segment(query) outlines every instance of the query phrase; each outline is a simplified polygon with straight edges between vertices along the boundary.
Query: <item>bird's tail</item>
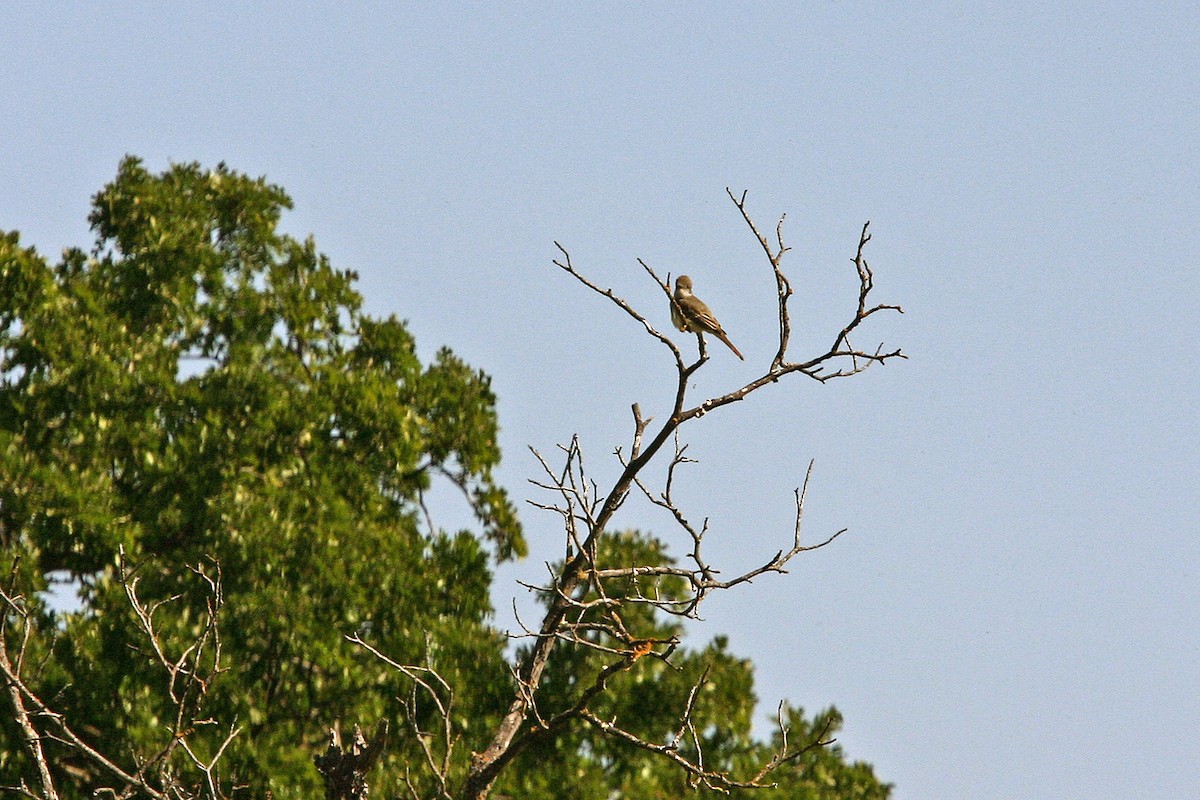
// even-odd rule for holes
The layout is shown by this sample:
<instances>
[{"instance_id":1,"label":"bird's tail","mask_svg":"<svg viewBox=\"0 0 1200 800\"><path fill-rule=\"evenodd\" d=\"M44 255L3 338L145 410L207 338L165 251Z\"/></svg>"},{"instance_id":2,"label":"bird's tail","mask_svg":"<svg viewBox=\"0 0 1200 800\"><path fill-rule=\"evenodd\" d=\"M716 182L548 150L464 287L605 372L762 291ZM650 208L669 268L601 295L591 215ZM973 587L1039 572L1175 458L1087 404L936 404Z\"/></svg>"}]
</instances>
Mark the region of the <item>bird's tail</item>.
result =
<instances>
[{"instance_id":1,"label":"bird's tail","mask_svg":"<svg viewBox=\"0 0 1200 800\"><path fill-rule=\"evenodd\" d=\"M741 360L745 360L743 356L737 348L733 344L725 334L721 333L716 333L715 335Z\"/></svg>"}]
</instances>

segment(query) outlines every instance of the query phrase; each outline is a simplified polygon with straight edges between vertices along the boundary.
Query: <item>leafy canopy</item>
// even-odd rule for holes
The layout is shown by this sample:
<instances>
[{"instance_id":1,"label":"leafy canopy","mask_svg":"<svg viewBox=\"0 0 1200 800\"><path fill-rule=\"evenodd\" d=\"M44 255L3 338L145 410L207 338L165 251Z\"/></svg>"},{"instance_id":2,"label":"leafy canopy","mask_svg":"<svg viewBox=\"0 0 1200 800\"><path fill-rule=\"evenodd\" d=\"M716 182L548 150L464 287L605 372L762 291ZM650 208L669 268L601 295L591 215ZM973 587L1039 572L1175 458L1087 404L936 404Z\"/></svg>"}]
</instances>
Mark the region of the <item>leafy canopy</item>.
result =
<instances>
[{"instance_id":1,"label":"leafy canopy","mask_svg":"<svg viewBox=\"0 0 1200 800\"><path fill-rule=\"evenodd\" d=\"M468 533L421 532L417 502L435 474L444 474L465 490L497 559L523 554L525 546L513 507L491 474L499 460L495 398L487 378L444 349L424 368L403 322L364 316L352 273L333 269L311 240L298 241L277 231L281 212L292 205L283 189L226 169L177 164L158 176L127 157L113 182L96 195L90 220L97 239L92 251L68 250L54 267L11 232L0 239L0 529L8 560L19 554L30 590L45 589L48 576L65 572L81 583L82 611L66 615L42 689L104 739L151 743L167 710L152 700L162 667L127 645L139 639L115 572L118 547L137 568L143 596L183 596L157 616L163 637L180 652L206 606L189 565L215 559L224 575L223 645L231 668L214 686L214 716L249 724L251 735L236 739L230 770L270 775L282 785L314 782L310 759L334 718L378 718L398 688L383 681L341 637L360 628L396 656L421 661L435 642L447 669L460 673L464 697L484 710L498 703L505 676L500 637L484 624L490 611L488 552Z\"/></svg>"}]
</instances>

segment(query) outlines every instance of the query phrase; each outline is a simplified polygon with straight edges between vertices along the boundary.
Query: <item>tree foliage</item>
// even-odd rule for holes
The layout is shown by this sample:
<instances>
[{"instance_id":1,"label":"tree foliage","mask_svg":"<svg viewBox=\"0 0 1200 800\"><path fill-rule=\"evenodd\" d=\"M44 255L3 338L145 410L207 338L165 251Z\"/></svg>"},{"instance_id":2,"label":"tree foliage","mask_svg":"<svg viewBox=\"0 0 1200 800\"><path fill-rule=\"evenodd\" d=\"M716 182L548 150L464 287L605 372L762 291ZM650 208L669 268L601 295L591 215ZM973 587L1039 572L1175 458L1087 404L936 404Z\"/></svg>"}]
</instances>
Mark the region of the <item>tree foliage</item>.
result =
<instances>
[{"instance_id":1,"label":"tree foliage","mask_svg":"<svg viewBox=\"0 0 1200 800\"><path fill-rule=\"evenodd\" d=\"M134 796L315 797L322 780L312 764L336 721L392 720L393 730L377 773L376 794L449 791L418 768L430 755L430 730L447 725L446 774L459 781L504 715L515 689L504 636L490 624L491 561L520 557L527 551L515 510L492 474L499 461L495 399L488 377L444 349L423 366L403 321L365 316L352 272L334 269L316 247L277 230L290 199L281 188L220 166L176 165L157 175L130 156L92 202L93 249L70 249L53 265L14 232L0 235L0 575L4 590L0 663L8 676L8 711L0 720L0 784L39 797L85 797L107 786ZM622 670L593 712L631 721L647 740L664 741L678 721L672 711L706 673L711 680L694 714L709 761L734 765L770 757L771 745L752 738L753 672L721 639L693 651L678 645L684 629L649 605L624 612L640 634L671 645L672 659L651 655ZM497 787L514 798L677 797L688 777L663 760L580 723L529 742ZM785 798L885 797L888 791L864 764L848 765L837 748L820 747L779 778ZM545 708L563 707L604 668L603 649L628 646L597 628L594 648L558 648L546 668ZM475 530L430 530L421 511L423 494L436 479L458 486L478 519ZM653 537L628 531L602 542L605 559L667 565L672 559ZM841 723L833 709L810 719L788 710L792 735L819 739ZM79 609L54 609L46 591L64 579L79 591ZM446 684L418 693L415 677Z\"/></svg>"},{"instance_id":2,"label":"tree foliage","mask_svg":"<svg viewBox=\"0 0 1200 800\"><path fill-rule=\"evenodd\" d=\"M449 670L460 664L462 693L485 713L505 683L500 637L486 625L490 577L486 548L469 532L421 532L416 504L435 473L449 474L466 490L496 556L507 558L525 551L515 513L491 474L499 458L494 397L487 378L444 349L427 368L418 361L411 336L399 320L366 318L350 272L335 270L313 245L278 233L279 216L291 203L281 188L229 171L182 164L156 176L131 157L93 201L94 250L69 250L53 268L11 233L4 238L0 291L4 382L0 390L0 519L8 557L22 556L30 599L58 572L81 580L82 611L54 619L62 628L39 688L72 720L100 739L150 749L159 742L168 712L157 695L160 667L129 644L140 640L118 573L119 546L147 598L181 597L156 616L167 649L183 649L204 611L204 596L188 566L214 560L224 575L223 645L231 666L212 686L209 714L247 727L226 756L226 772L281 786L315 784L310 759L332 718L382 716L396 687L357 667L362 657L343 642L343 633L365 627L390 649L417 659L438 645Z\"/></svg>"}]
</instances>

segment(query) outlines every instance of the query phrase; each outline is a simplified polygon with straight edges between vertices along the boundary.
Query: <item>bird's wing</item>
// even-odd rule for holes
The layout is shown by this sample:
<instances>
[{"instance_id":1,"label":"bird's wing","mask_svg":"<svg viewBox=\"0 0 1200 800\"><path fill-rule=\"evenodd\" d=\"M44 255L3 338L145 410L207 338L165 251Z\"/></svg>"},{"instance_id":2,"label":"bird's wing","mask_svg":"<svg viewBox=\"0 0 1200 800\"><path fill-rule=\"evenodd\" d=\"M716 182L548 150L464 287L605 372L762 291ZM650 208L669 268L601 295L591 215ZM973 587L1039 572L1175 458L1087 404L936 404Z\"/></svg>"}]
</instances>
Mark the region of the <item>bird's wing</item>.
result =
<instances>
[{"instance_id":1,"label":"bird's wing","mask_svg":"<svg viewBox=\"0 0 1200 800\"><path fill-rule=\"evenodd\" d=\"M679 299L680 305L683 311L691 321L709 333L723 332L720 324L705 303L693 296Z\"/></svg>"}]
</instances>

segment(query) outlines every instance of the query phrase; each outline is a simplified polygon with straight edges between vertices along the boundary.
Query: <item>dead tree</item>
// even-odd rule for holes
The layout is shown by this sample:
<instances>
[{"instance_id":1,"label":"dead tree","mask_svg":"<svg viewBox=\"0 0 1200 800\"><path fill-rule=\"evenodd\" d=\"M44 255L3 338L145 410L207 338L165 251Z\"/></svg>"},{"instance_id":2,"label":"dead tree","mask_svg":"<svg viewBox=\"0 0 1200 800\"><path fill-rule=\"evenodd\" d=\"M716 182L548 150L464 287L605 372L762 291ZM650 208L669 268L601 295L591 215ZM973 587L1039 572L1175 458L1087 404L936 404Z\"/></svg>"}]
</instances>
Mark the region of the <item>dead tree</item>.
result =
<instances>
[{"instance_id":1,"label":"dead tree","mask_svg":"<svg viewBox=\"0 0 1200 800\"><path fill-rule=\"evenodd\" d=\"M856 374L871 366L906 356L899 350L863 350L850 343L866 320L881 311L903 312L897 305L872 304L873 274L865 258L869 221L862 228L853 261L859 285L857 305L826 351L801 361L789 360L791 285L781 266L786 253L781 216L771 242L758 228L746 209L746 194L727 193L762 248L778 292L778 339L775 353L761 375L727 392L695 403L688 396L689 379L709 360L703 335L697 333L699 356L689 363L677 345L626 300L597 285L576 269L566 248L556 243L561 255L553 263L587 287L611 301L671 353L678 376L670 415L656 424L633 403L633 437L628 451L615 450L623 471L607 492L601 492L588 476L577 439L562 447L565 460L557 469L535 451L545 475L532 483L552 494L553 501L531 503L562 517L568 554L547 585L534 588L547 599L547 610L539 627L521 634L532 643L513 671L515 690L513 701L485 748L471 755L468 771L459 788L451 786L450 755L457 741L449 723L450 686L430 668L401 665L372 649L374 654L413 679L413 705L418 691L433 700L442 713L443 729L439 736L414 728L426 751L426 766L436 776L437 796L444 799L483 800L502 771L532 742L575 724L588 724L604 735L662 756L686 771L692 784L723 790L768 786L769 773L811 749L829 744L828 728L809 741L790 745L783 729L783 747L754 774L737 776L706 764L691 717L705 678L696 683L680 710L678 729L672 742L651 742L592 712L591 702L606 690L609 679L644 657L668 659L678 643L647 638L625 626L620 611L628 603L646 604L665 614L695 618L700 604L711 592L728 589L768 572L782 572L795 555L829 544L842 530L813 545L801 544L801 524L810 471L795 493L796 514L792 542L755 569L725 580L705 561L701 548L708 522L695 525L673 499L672 487L677 467L689 461L679 438L680 427L793 373L823 382ZM693 542L687 566L652 564L615 567L598 562L597 554L602 538L614 532L613 519L632 491L669 512ZM547 709L538 705L539 689L553 648L562 645L588 647L607 653L608 662L565 708ZM683 579L689 588L685 595L665 597L652 590L615 598L606 589L618 581L651 584L665 575ZM665 449L665 477L660 490L651 489L646 467ZM670 284L639 258L639 263L673 304ZM431 741L440 743L437 754L431 749ZM409 782L414 799L421 796Z\"/></svg>"}]
</instances>

